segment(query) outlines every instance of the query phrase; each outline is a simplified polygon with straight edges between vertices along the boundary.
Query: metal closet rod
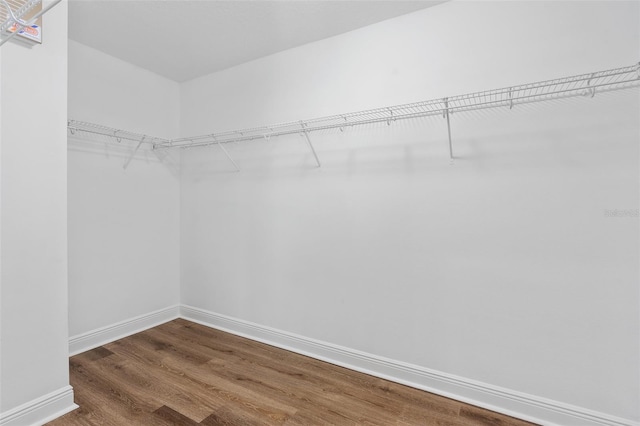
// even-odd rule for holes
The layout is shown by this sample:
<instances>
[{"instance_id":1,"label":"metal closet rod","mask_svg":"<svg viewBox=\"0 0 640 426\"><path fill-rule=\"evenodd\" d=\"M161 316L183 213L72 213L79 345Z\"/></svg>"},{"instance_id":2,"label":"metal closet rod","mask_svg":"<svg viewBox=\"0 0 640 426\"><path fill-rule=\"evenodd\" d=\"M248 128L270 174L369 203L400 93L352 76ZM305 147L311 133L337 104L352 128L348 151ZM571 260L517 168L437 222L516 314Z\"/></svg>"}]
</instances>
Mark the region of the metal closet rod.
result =
<instances>
[{"instance_id":1,"label":"metal closet rod","mask_svg":"<svg viewBox=\"0 0 640 426\"><path fill-rule=\"evenodd\" d=\"M280 136L296 134L304 135L313 149L309 137L310 132L333 129L343 130L348 127L385 122L390 125L394 121L441 115L449 121L449 114L467 111L491 108L506 107L512 108L516 105L579 96L593 96L597 93L640 86L640 63L631 66L502 88L394 106L373 109L287 123L173 139L151 137L126 131L93 124L74 121L69 122L69 132L78 131L151 144L154 149L179 148L186 148L218 144L222 148L225 143L257 140Z\"/></svg>"}]
</instances>

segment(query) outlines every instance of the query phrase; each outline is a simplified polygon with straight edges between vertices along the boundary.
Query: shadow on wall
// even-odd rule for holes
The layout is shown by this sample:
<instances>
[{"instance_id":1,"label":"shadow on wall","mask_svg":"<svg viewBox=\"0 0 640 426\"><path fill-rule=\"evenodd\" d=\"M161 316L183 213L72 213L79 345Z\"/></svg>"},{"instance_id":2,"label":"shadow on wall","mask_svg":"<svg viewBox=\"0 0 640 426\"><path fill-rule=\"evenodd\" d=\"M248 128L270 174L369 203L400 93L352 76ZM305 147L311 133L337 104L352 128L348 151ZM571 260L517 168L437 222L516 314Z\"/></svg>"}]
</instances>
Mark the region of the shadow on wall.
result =
<instances>
[{"instance_id":1,"label":"shadow on wall","mask_svg":"<svg viewBox=\"0 0 640 426\"><path fill-rule=\"evenodd\" d=\"M69 135L67 139L67 146L68 152L74 152L102 157L106 160L114 162L124 169L126 164L126 169L143 165L160 164L164 165L169 172L176 178L180 177L179 167L180 169L179 151L175 150L159 149L151 149L146 145L136 151L136 142L124 141L117 143L111 138L107 138L103 141L99 141L92 139L82 137L78 135Z\"/></svg>"},{"instance_id":2,"label":"shadow on wall","mask_svg":"<svg viewBox=\"0 0 640 426\"><path fill-rule=\"evenodd\" d=\"M613 156L617 141L609 141L572 138L576 130L590 127L596 130L612 123L604 123L600 114L610 106L615 108L621 103L637 109L637 89L599 93L597 104L589 97L564 98L548 102L517 105L514 109L505 108L476 110L453 114L451 118L452 147L454 158L450 159L446 121L440 117L431 117L345 128L341 131L336 129L311 133L310 137L321 162L321 167L317 167L312 153L303 135L291 135L255 141L225 144L225 149L241 169L239 173L220 148L214 145L186 150L183 165L186 176L195 181L230 174L223 179L233 179L236 174L253 175L257 178L268 176L273 178L296 176L300 177L323 176L329 173L339 175L404 173L408 174L438 172L454 167L469 167L476 170L495 169L579 166L584 152L591 152L606 144L611 146ZM603 134L600 130L592 134ZM619 123L625 123L622 116Z\"/></svg>"}]
</instances>

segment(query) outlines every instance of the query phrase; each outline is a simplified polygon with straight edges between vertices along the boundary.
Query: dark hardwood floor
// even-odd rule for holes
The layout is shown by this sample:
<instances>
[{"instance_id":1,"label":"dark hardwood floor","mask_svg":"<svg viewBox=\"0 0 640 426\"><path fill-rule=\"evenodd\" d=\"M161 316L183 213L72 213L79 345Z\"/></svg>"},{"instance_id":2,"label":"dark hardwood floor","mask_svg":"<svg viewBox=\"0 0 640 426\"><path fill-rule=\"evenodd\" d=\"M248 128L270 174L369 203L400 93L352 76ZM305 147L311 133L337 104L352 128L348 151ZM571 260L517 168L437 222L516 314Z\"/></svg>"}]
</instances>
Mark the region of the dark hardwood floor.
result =
<instances>
[{"instance_id":1,"label":"dark hardwood floor","mask_svg":"<svg viewBox=\"0 0 640 426\"><path fill-rule=\"evenodd\" d=\"M74 425L465 425L486 425L523 426L529 423L442 397L336 366L179 319L75 356L70 359L71 382L80 408L47 424L51 426Z\"/></svg>"}]
</instances>

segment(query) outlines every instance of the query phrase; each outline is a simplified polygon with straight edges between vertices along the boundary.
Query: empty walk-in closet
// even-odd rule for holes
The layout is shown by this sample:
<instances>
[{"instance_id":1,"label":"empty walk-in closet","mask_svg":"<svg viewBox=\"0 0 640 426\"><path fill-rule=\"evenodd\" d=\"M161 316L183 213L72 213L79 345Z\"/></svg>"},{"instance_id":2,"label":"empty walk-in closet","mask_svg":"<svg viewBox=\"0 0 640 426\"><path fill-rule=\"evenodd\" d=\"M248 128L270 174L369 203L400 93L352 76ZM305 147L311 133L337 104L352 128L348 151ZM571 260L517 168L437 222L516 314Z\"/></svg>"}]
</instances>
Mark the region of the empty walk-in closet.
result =
<instances>
[{"instance_id":1,"label":"empty walk-in closet","mask_svg":"<svg viewBox=\"0 0 640 426\"><path fill-rule=\"evenodd\" d=\"M390 424L640 426L640 3L636 1L266 1L0 0L0 183L1 329L0 426L171 424Z\"/></svg>"}]
</instances>

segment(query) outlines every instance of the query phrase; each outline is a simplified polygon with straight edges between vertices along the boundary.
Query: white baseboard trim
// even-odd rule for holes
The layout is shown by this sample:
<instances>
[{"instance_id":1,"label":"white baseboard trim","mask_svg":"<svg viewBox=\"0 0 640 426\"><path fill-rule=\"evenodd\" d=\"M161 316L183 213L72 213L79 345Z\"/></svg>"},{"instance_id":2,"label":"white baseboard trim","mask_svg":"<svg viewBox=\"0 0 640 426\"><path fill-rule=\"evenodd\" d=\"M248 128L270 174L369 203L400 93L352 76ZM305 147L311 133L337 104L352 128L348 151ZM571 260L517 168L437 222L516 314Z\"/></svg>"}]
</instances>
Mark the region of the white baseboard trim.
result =
<instances>
[{"instance_id":1,"label":"white baseboard trim","mask_svg":"<svg viewBox=\"0 0 640 426\"><path fill-rule=\"evenodd\" d=\"M69 350L70 356L72 356L142 331L172 320L179 317L179 305L175 305L163 309L122 321L118 323L87 332L79 335L73 336L69 339Z\"/></svg>"},{"instance_id":2,"label":"white baseboard trim","mask_svg":"<svg viewBox=\"0 0 640 426\"><path fill-rule=\"evenodd\" d=\"M40 426L79 407L73 401L73 388L70 386L66 386L34 400L28 402L13 409L0 414L0 426Z\"/></svg>"},{"instance_id":3,"label":"white baseboard trim","mask_svg":"<svg viewBox=\"0 0 640 426\"><path fill-rule=\"evenodd\" d=\"M543 425L590 426L640 426L639 422L520 392L433 370L423 367L385 358L264 326L250 322L185 305L180 306L180 316L187 320L327 362L398 383L406 385L511 416Z\"/></svg>"}]
</instances>

